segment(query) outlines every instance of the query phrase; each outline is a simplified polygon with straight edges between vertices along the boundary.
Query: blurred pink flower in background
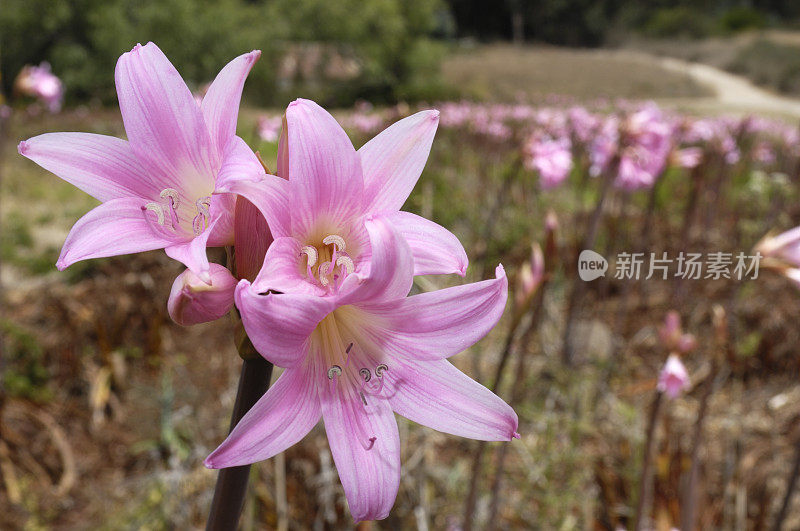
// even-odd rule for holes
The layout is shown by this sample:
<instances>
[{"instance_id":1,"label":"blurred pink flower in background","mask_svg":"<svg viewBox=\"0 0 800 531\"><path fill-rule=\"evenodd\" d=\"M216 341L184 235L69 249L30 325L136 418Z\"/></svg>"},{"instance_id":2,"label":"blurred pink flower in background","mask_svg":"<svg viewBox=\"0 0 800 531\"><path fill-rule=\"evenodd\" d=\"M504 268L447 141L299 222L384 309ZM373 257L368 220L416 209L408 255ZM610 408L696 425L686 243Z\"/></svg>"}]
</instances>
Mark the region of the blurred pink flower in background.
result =
<instances>
[{"instance_id":1,"label":"blurred pink flower in background","mask_svg":"<svg viewBox=\"0 0 800 531\"><path fill-rule=\"evenodd\" d=\"M658 331L660 340L667 350L680 352L685 354L692 350L696 347L696 341L693 335L688 333L683 333L680 316L676 311L669 311L666 316L663 324Z\"/></svg>"},{"instance_id":2,"label":"blurred pink flower in background","mask_svg":"<svg viewBox=\"0 0 800 531\"><path fill-rule=\"evenodd\" d=\"M573 167L572 152L572 146L569 137L551 138L541 134L533 134L524 147L525 158L524 162L525 166L537 172L540 177L540 186L544 189L554 188L563 182L569 175Z\"/></svg>"},{"instance_id":3,"label":"blurred pink flower in background","mask_svg":"<svg viewBox=\"0 0 800 531\"><path fill-rule=\"evenodd\" d=\"M672 126L658 107L653 104L648 104L628 117L621 125L621 148L618 174L615 183L618 187L628 190L652 187L665 168L668 158L672 150Z\"/></svg>"},{"instance_id":4,"label":"blurred pink flower in background","mask_svg":"<svg viewBox=\"0 0 800 531\"><path fill-rule=\"evenodd\" d=\"M775 150L769 142L765 140L761 140L754 146L752 157L754 161L764 165L768 165L774 163L776 160Z\"/></svg>"},{"instance_id":5,"label":"blurred pink flower in background","mask_svg":"<svg viewBox=\"0 0 800 531\"><path fill-rule=\"evenodd\" d=\"M685 169L691 169L696 167L703 161L703 150L698 147L688 147L681 149L675 150L672 155L673 162L678 166Z\"/></svg>"},{"instance_id":6,"label":"blurred pink flower in background","mask_svg":"<svg viewBox=\"0 0 800 531\"><path fill-rule=\"evenodd\" d=\"M282 124L282 116L262 116L258 118L257 125L257 134L260 140L271 143L277 142L279 138Z\"/></svg>"},{"instance_id":7,"label":"blurred pink flower in background","mask_svg":"<svg viewBox=\"0 0 800 531\"><path fill-rule=\"evenodd\" d=\"M64 92L64 86L60 79L52 73L50 65L44 62L37 66L25 66L18 75L14 84L14 90L21 94L38 99L44 103L49 111L54 113L60 111L63 102Z\"/></svg>"},{"instance_id":8,"label":"blurred pink flower in background","mask_svg":"<svg viewBox=\"0 0 800 531\"><path fill-rule=\"evenodd\" d=\"M669 398L673 399L679 396L688 387L690 382L688 373L684 365L677 354L670 354L659 375L657 387L659 391L666 393Z\"/></svg>"}]
</instances>

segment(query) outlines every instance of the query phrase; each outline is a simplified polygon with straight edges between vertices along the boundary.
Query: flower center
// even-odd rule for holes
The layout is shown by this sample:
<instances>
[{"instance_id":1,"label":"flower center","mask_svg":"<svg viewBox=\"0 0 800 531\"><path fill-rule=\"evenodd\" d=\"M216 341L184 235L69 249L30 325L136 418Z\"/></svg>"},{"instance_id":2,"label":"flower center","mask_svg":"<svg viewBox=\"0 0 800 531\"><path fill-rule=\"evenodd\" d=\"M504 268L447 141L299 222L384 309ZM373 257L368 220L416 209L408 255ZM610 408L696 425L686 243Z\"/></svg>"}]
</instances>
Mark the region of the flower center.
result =
<instances>
[{"instance_id":1,"label":"flower center","mask_svg":"<svg viewBox=\"0 0 800 531\"><path fill-rule=\"evenodd\" d=\"M179 210L181 204L178 190L171 188L166 188L160 192L161 201L152 201L142 207L143 214L149 223L155 228L154 223L167 228L176 233L181 226L181 213L185 214L183 218L187 219L194 213L191 223L193 233L198 236L207 228L210 217L211 196L204 196L195 201L194 209L187 209ZM155 220L147 214L148 210L155 215Z\"/></svg>"},{"instance_id":2,"label":"flower center","mask_svg":"<svg viewBox=\"0 0 800 531\"><path fill-rule=\"evenodd\" d=\"M311 282L325 287L338 288L346 276L353 272L355 268L354 260L346 253L346 242L340 235L332 234L323 238L321 247L306 245L301 248L299 258L305 256L307 277Z\"/></svg>"},{"instance_id":3,"label":"flower center","mask_svg":"<svg viewBox=\"0 0 800 531\"><path fill-rule=\"evenodd\" d=\"M373 349L368 338L357 331L359 314L349 307L343 307L328 315L318 326L312 335L312 351L317 352L312 363L327 375L327 386L323 386L320 392L326 392L334 399L348 404L352 408L353 428L362 447L366 450L371 450L377 439L372 429L365 420L378 401L388 398L383 394L385 373L390 370L388 366L368 353Z\"/></svg>"}]
</instances>

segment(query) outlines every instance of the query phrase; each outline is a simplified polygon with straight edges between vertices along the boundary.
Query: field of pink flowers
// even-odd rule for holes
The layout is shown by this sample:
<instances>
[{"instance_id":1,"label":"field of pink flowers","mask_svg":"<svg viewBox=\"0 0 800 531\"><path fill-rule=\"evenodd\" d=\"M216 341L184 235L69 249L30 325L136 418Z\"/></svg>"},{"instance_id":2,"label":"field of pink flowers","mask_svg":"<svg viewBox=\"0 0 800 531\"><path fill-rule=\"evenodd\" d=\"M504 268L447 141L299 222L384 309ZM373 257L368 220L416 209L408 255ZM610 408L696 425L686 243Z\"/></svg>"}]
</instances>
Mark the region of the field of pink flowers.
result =
<instances>
[{"instance_id":1,"label":"field of pink flowers","mask_svg":"<svg viewBox=\"0 0 800 531\"><path fill-rule=\"evenodd\" d=\"M441 120L427 166L403 209L436 221L459 237L470 260L464 283L493 278L496 264L502 263L509 279L509 301L502 321L485 339L450 361L508 401L519 415L519 441L489 444L448 436L401 419L403 474L396 503L388 518L361 528L480 529L538 528L651 529L765 528L781 521L787 530L800 527L800 500L786 497L798 445L800 298L796 234L776 235L800 224L800 130L795 123L756 116L692 116L640 101L577 101L554 96L536 103L492 104L460 101L374 109L367 103L333 113L358 147L392 123L421 109L438 108ZM216 477L201 464L225 434L239 367L227 319L186 329L171 323L166 304L171 282L182 269L159 252L82 262L62 274L54 272L59 248L70 225L95 202L16 154L17 141L48 131L79 130L122 136L122 126L115 111L78 109L51 115L15 112L6 120L0 154L2 178L4 387L0 402L0 527L188 528L204 524ZM353 525L321 425L303 441L253 469L243 517L243 528L346 528ZM238 132L274 169L282 126L281 113L246 109ZM416 276L413 291L422 293L462 283L447 276ZM597 260L601 275L582 281L582 261Z\"/></svg>"}]
</instances>

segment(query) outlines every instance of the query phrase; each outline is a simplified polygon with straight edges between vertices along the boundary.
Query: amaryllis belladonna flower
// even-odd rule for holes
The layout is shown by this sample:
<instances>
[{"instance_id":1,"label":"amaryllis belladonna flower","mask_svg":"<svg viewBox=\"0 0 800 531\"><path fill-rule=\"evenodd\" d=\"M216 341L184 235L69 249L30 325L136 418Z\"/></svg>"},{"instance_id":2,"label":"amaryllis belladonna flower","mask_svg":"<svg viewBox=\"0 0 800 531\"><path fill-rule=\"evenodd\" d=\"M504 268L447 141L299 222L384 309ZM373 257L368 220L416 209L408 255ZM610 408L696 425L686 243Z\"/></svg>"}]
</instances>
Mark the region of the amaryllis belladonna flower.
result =
<instances>
[{"instance_id":1,"label":"amaryllis belladonna flower","mask_svg":"<svg viewBox=\"0 0 800 531\"><path fill-rule=\"evenodd\" d=\"M154 43L148 43L122 55L117 64L115 76L120 108L128 140L88 133L48 133L20 142L18 152L103 202L77 222L67 237L57 264L60 270L80 260L164 248L169 256L182 262L205 282L211 281L205 247L232 244L232 196L217 193L215 182L222 164L234 164L241 145L236 143L235 130L242 87L250 69L261 53L257 50L234 59L220 72L199 106L175 68Z\"/></svg>"},{"instance_id":2,"label":"amaryllis belladonna flower","mask_svg":"<svg viewBox=\"0 0 800 531\"><path fill-rule=\"evenodd\" d=\"M400 481L400 451L398 430L393 412L444 432L484 440L509 440L517 435L517 416L505 402L452 366L445 358L464 350L484 336L500 320L507 298L507 280L503 268L498 266L495 279L407 297L415 274L463 272L466 265L463 249L450 232L422 218L397 211L420 175L429 151L438 116L436 112L423 112L396 123L356 152L339 126L329 114L311 102L299 100L287 108L285 131L279 149L278 171L288 182L276 177L231 172L228 186L248 195L263 211L275 238L255 281L242 280L235 291L245 330L259 353L286 371L205 462L214 469L266 460L297 442L322 418L353 518L361 520L385 518L394 503Z\"/></svg>"},{"instance_id":3,"label":"amaryllis belladonna flower","mask_svg":"<svg viewBox=\"0 0 800 531\"><path fill-rule=\"evenodd\" d=\"M668 397L673 399L680 395L690 384L688 372L680 359L676 354L671 354L668 358L660 373L657 387L659 391L666 393Z\"/></svg>"},{"instance_id":4,"label":"amaryllis belladonna flower","mask_svg":"<svg viewBox=\"0 0 800 531\"><path fill-rule=\"evenodd\" d=\"M454 235L439 225L414 214L399 211L418 179L426 162L438 123L438 111L422 111L395 123L356 151L344 130L328 112L309 100L297 100L288 106L279 145L277 176L267 175L251 150L241 141L236 144L238 155L222 168L217 189L242 195L262 211L275 240L268 249L263 268L254 283L254 289L323 295L338 287L346 275L369 267L371 250L363 221L369 216L379 213L388 220L408 244L412 252L415 275L456 273L464 276L468 262L463 247Z\"/></svg>"}]
</instances>

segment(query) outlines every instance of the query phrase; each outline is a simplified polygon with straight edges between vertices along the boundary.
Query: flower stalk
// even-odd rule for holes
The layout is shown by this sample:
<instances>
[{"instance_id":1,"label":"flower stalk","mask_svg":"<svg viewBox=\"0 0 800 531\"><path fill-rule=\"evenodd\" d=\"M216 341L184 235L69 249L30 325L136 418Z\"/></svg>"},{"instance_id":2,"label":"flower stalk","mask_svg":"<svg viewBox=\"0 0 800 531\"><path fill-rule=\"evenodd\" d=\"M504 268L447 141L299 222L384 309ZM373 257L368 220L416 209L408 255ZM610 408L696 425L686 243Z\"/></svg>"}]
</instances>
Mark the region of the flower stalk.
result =
<instances>
[{"instance_id":1,"label":"flower stalk","mask_svg":"<svg viewBox=\"0 0 800 531\"><path fill-rule=\"evenodd\" d=\"M251 465L242 465L219 470L218 477L206 527L207 531L220 531L236 528L242 511L249 478ZM235 402L232 414L229 432L236 426L241 419L263 395L269 387L273 366L256 352L246 335L245 340L237 345L240 355L244 358Z\"/></svg>"}]
</instances>

